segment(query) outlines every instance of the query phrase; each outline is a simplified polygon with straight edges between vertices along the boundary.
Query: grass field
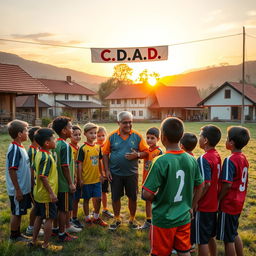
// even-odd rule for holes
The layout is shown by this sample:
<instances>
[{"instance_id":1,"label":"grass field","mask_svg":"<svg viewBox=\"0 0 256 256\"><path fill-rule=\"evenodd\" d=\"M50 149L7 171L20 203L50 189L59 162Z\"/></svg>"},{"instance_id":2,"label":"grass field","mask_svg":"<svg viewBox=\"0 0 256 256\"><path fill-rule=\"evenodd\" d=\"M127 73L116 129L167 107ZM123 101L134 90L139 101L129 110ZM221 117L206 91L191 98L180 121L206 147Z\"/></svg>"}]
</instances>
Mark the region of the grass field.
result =
<instances>
[{"instance_id":1,"label":"grass field","mask_svg":"<svg viewBox=\"0 0 256 256\"><path fill-rule=\"evenodd\" d=\"M66 256L77 255L87 255L122 256L148 255L149 251L148 232L129 230L126 224L128 219L127 198L122 198L122 210L121 214L123 218L123 226L115 232L99 227L86 227L79 235L79 239L68 244L65 244L62 252L57 254ZM256 145L256 124L246 124L251 133L251 140L244 151L249 161L250 166L249 173L249 184L247 197L243 212L240 218L240 222L239 233L244 243L244 251L246 256L256 255L256 223L255 219L256 211L256 155L255 151ZM6 193L5 182L5 155L10 139L8 135L0 135L0 256L11 255L32 255L34 256L45 255L40 249L30 250L23 245L8 243L9 231L10 213L9 200ZM222 138L217 148L221 155L222 159L230 154L225 148L226 129L232 123L214 123L222 129ZM152 124L148 123L135 123L133 128L145 135L146 130L150 127L154 126L159 127L159 123ZM137 215L136 218L142 224L144 220L144 204L139 195ZM190 132L199 133L200 128L205 123L185 123L185 129ZM118 126L115 124L103 124L109 132L113 131ZM24 231L28 224L28 216L24 216L22 222L21 230ZM218 255L224 255L223 247L222 243L218 243ZM196 157L203 153L201 149L197 148L194 152ZM79 208L79 219L83 219L82 207ZM141 174L142 170L140 163L139 173ZM111 201L109 199L109 208L111 209L110 205ZM48 255L52 255L52 253L45 253ZM25 143L26 147L30 143Z\"/></svg>"}]
</instances>

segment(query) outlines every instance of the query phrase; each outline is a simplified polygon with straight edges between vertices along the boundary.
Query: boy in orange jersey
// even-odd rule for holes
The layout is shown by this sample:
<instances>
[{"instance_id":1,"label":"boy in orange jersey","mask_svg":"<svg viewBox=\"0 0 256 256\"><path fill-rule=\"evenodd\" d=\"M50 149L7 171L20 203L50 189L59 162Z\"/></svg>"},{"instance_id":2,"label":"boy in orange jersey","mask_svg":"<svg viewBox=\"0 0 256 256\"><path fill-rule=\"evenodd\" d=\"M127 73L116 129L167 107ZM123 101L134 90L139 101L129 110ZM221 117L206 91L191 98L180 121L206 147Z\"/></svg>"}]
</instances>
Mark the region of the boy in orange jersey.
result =
<instances>
[{"instance_id":1,"label":"boy in orange jersey","mask_svg":"<svg viewBox=\"0 0 256 256\"><path fill-rule=\"evenodd\" d=\"M147 176L153 159L158 156L162 155L162 151L160 147L156 145L159 140L159 137L160 133L159 129L155 127L153 127L149 129L148 130L146 134L146 141L149 147L147 153L148 151L148 155L144 160L144 164L143 175L142 184L143 184ZM152 209L150 201L145 201L146 216L146 220L142 226L141 225L140 229L149 229L151 225L151 213Z\"/></svg>"}]
</instances>

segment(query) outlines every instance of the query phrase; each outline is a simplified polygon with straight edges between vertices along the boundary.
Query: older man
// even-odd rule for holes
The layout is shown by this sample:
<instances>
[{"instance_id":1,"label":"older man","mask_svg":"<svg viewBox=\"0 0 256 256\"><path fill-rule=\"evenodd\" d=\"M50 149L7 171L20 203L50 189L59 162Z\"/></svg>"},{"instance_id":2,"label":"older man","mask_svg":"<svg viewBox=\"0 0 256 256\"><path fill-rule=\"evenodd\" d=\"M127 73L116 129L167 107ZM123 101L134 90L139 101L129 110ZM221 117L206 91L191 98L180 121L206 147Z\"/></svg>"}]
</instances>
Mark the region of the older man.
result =
<instances>
[{"instance_id":1,"label":"older man","mask_svg":"<svg viewBox=\"0 0 256 256\"><path fill-rule=\"evenodd\" d=\"M140 134L132 129L132 125L133 117L131 113L127 111L123 111L118 114L117 119L119 127L120 128L110 134L103 148L103 158L105 171L111 183L112 203L115 218L113 223L108 228L115 231L121 223L120 213L121 205L121 198L125 193L128 198L128 205L130 213L129 226L134 229L139 228L135 220L135 216L137 204L138 178L138 159L143 158L147 156L146 150L148 149L145 141Z\"/></svg>"}]
</instances>

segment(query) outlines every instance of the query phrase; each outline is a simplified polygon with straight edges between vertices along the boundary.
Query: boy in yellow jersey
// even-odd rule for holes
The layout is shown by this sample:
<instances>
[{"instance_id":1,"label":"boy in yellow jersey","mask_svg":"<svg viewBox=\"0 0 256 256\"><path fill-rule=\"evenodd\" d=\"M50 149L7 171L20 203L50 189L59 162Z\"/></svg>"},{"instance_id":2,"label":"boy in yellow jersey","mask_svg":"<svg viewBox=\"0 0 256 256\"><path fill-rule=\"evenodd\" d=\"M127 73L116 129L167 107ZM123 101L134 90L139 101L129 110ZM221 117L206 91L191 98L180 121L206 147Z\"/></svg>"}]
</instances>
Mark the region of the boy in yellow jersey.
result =
<instances>
[{"instance_id":1,"label":"boy in yellow jersey","mask_svg":"<svg viewBox=\"0 0 256 256\"><path fill-rule=\"evenodd\" d=\"M102 168L100 162L101 154L101 150L100 146L95 144L98 126L92 123L87 123L84 127L84 134L87 140L79 149L77 161L78 161L78 181L81 187L82 191L82 197L84 200L83 204L85 219L86 224L90 224L94 223L104 227L108 224L99 217L99 213L101 204L101 182L103 181ZM89 215L89 200L94 197L94 209L93 218L91 219Z\"/></svg>"},{"instance_id":2,"label":"boy in yellow jersey","mask_svg":"<svg viewBox=\"0 0 256 256\"><path fill-rule=\"evenodd\" d=\"M148 156L144 159L144 165L142 183L143 184L146 179L153 159L158 156L164 154L159 146L157 146L157 142L159 141L159 137L160 133L159 129L155 127L151 127L146 133L146 140L147 144L149 147L147 151L148 152ZM146 219L145 223L139 228L143 230L145 229L149 229L151 225L151 214L152 210L151 203L150 201L145 201Z\"/></svg>"},{"instance_id":3,"label":"boy in yellow jersey","mask_svg":"<svg viewBox=\"0 0 256 256\"><path fill-rule=\"evenodd\" d=\"M72 126L72 130L71 139L70 137L71 142L69 144L71 147L75 163L75 178L76 192L74 193L73 204L73 208L71 222L76 228L83 228L83 226L77 218L78 208L79 201L81 197L81 191L80 184L77 183L77 158L79 147L78 143L81 141L81 129L78 125L74 125Z\"/></svg>"},{"instance_id":4,"label":"boy in yellow jersey","mask_svg":"<svg viewBox=\"0 0 256 256\"><path fill-rule=\"evenodd\" d=\"M57 197L58 189L58 175L56 167L56 163L50 151L50 150L55 148L55 139L53 130L47 128L43 128L38 130L35 136L35 141L39 144L40 148L39 152L37 153L34 161L34 165L36 178L36 182L34 188L35 210L36 219L34 224L33 239L29 246L32 246L36 244L37 238L43 219L45 219L44 228L44 241L41 248L57 251L55 250L61 250L63 246L57 246L49 245L49 241L51 236L52 224L53 220L57 217L57 209L56 202L58 201Z\"/></svg>"}]
</instances>

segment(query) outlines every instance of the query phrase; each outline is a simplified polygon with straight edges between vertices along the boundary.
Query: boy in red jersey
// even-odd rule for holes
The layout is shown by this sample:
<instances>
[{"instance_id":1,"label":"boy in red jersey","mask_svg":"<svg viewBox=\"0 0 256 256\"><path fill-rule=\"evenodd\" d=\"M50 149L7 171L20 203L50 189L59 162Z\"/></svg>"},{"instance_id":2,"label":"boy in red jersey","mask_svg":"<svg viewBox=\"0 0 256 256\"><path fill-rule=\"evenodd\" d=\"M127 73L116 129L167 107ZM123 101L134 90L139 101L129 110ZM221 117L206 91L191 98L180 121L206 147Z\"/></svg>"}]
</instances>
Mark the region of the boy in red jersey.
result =
<instances>
[{"instance_id":1,"label":"boy in red jersey","mask_svg":"<svg viewBox=\"0 0 256 256\"><path fill-rule=\"evenodd\" d=\"M218 205L218 178L220 173L221 167L221 159L218 152L216 151L215 147L221 139L221 133L220 129L216 126L212 125L208 125L201 128L200 136L199 141L199 145L206 153L198 158L198 161L200 168L202 176L205 182L204 190L203 191L202 196L198 203L198 208L195 214L194 218L192 222L192 243L198 244L199 252L199 256L207 256L209 252L212 256L217 255L216 248L216 242L214 237L216 236L217 215Z\"/></svg>"},{"instance_id":2,"label":"boy in red jersey","mask_svg":"<svg viewBox=\"0 0 256 256\"><path fill-rule=\"evenodd\" d=\"M247 145L250 139L250 134L247 128L235 126L228 128L228 134L226 142L226 148L231 151L231 155L224 160L222 171L220 178L221 182L221 189L219 195L219 209L217 231L217 239L223 241L225 245L225 255L229 256L234 255L243 256L243 245L237 231L239 223L238 220L243 208L247 190L248 178L248 171L249 165L245 155L242 152L242 148Z\"/></svg>"},{"instance_id":3,"label":"boy in red jersey","mask_svg":"<svg viewBox=\"0 0 256 256\"><path fill-rule=\"evenodd\" d=\"M173 249L177 250L178 255L186 256L190 255L190 247L191 249L190 237L191 208L194 209L201 195L203 182L197 162L194 158L180 149L179 142L184 132L183 122L179 119L171 116L163 121L161 127L161 140L166 149L166 154L156 157L153 161L149 173L143 186L143 198L152 202L152 224L150 229L151 251L151 255L165 256L170 255ZM192 193L196 187L194 195Z\"/></svg>"},{"instance_id":4,"label":"boy in red jersey","mask_svg":"<svg viewBox=\"0 0 256 256\"><path fill-rule=\"evenodd\" d=\"M191 133L184 133L183 137L181 138L180 143L181 148L189 154L193 156L194 156L193 152L192 152L196 146L198 141L198 140L195 134Z\"/></svg>"},{"instance_id":5,"label":"boy in red jersey","mask_svg":"<svg viewBox=\"0 0 256 256\"><path fill-rule=\"evenodd\" d=\"M144 166L143 173L142 184L144 183L147 176L153 159L158 156L164 154L159 146L157 146L157 142L159 141L159 137L160 133L159 129L155 127L151 127L146 133L146 141L149 147L147 151L148 152L148 156L144 159ZM150 201L146 201L145 204L146 216L146 220L142 226L141 225L140 229L146 229L150 228L151 224L151 213L152 209Z\"/></svg>"}]
</instances>

